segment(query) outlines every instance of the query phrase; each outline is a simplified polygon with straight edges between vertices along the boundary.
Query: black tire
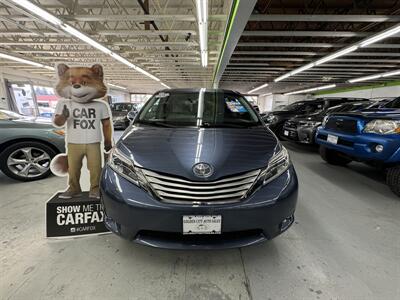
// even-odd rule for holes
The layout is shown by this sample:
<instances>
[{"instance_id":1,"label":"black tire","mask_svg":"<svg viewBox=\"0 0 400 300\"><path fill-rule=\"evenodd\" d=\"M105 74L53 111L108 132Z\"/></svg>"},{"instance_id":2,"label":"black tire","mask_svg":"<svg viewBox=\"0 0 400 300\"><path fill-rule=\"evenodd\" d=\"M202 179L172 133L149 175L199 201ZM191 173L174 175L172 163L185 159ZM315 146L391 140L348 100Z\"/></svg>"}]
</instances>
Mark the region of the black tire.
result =
<instances>
[{"instance_id":1,"label":"black tire","mask_svg":"<svg viewBox=\"0 0 400 300\"><path fill-rule=\"evenodd\" d=\"M325 147L324 146L320 146L319 151L320 155L324 161L328 163L333 165L344 166L348 164L352 161L351 159L346 157L339 152L336 151Z\"/></svg>"},{"instance_id":2,"label":"black tire","mask_svg":"<svg viewBox=\"0 0 400 300\"><path fill-rule=\"evenodd\" d=\"M387 169L386 180L387 185L388 185L393 192L395 194L400 197L400 166L396 166Z\"/></svg>"},{"instance_id":3,"label":"black tire","mask_svg":"<svg viewBox=\"0 0 400 300\"><path fill-rule=\"evenodd\" d=\"M32 181L42 179L48 177L51 173L50 166L50 162L53 157L57 154L52 148L40 142L32 141L28 141L24 142L19 142L11 145L4 149L0 155L0 168L3 173L9 177L21 181ZM9 165L9 160L13 159L13 156L19 154L19 152L23 153L22 149L31 149L32 158L31 165L35 165L28 168L28 174L25 176L17 174L18 168L22 168L28 164L16 164L13 166ZM29 160L25 157L21 157L20 161ZM43 154L43 159L40 159L41 154ZM42 168L39 171L38 167ZM39 161L35 161L36 158Z\"/></svg>"}]
</instances>

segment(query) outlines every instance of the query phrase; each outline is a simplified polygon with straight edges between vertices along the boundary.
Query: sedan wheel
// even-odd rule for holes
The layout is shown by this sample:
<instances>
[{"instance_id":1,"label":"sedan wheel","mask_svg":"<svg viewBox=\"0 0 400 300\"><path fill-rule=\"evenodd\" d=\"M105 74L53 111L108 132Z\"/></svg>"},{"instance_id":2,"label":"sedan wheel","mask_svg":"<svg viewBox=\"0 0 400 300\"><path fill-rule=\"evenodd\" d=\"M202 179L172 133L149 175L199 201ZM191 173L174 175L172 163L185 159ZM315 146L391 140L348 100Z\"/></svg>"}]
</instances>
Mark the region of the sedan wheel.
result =
<instances>
[{"instance_id":1,"label":"sedan wheel","mask_svg":"<svg viewBox=\"0 0 400 300\"><path fill-rule=\"evenodd\" d=\"M46 145L34 142L30 143L26 143L22 142L11 146L5 149L0 158L0 167L5 174L15 179L23 181L29 181L39 179L46 177L50 174L50 164L51 160L55 155L54 151Z\"/></svg>"}]
</instances>

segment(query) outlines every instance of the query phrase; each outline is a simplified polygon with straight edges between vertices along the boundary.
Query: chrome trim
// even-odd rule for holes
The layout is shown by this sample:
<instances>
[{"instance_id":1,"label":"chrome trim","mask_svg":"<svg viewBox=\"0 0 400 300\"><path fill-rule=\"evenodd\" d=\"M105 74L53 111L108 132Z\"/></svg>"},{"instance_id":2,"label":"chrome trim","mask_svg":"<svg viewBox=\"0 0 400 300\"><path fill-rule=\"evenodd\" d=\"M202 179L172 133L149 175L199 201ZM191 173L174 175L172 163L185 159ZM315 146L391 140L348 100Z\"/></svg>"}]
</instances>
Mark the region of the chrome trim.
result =
<instances>
[{"instance_id":1,"label":"chrome trim","mask_svg":"<svg viewBox=\"0 0 400 300\"><path fill-rule=\"evenodd\" d=\"M146 179L148 185L156 196L163 202L178 204L221 204L238 202L242 200L253 186L257 180L261 171L260 169L237 175L230 176L226 178L214 181L191 181L179 178L174 175L159 174L153 171L141 169Z\"/></svg>"}]
</instances>

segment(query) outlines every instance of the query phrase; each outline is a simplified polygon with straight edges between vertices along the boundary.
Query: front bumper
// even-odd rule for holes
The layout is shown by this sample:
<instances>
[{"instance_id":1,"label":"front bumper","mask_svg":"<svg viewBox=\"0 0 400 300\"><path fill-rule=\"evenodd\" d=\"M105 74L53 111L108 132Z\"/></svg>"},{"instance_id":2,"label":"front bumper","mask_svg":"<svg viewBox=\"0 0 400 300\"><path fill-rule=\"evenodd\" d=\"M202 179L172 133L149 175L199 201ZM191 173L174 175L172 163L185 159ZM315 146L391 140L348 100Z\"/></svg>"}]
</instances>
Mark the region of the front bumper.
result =
<instances>
[{"instance_id":1,"label":"front bumper","mask_svg":"<svg viewBox=\"0 0 400 300\"><path fill-rule=\"evenodd\" d=\"M313 144L315 143L315 139L316 127L304 126L299 125L297 128L287 127L283 127L283 129L281 135L282 138L306 144Z\"/></svg>"},{"instance_id":2,"label":"front bumper","mask_svg":"<svg viewBox=\"0 0 400 300\"><path fill-rule=\"evenodd\" d=\"M285 231L293 222L297 196L298 185L296 173L292 167L280 176L254 193L243 201L238 203L213 205L169 204L161 202L143 190L117 174L110 167L105 167L102 175L101 186L101 196L106 215L106 225L110 230L126 239L142 244L157 247L173 249L210 249L242 247L258 243L265 240L271 239ZM222 215L222 235L192 235L188 236L182 234L182 219L184 215ZM280 227L285 219L286 223L285 228Z\"/></svg>"},{"instance_id":3,"label":"front bumper","mask_svg":"<svg viewBox=\"0 0 400 300\"><path fill-rule=\"evenodd\" d=\"M396 163L400 162L400 135L384 135L364 133L352 135L350 134L341 133L320 128L317 132L316 137L316 143L343 153L357 160L366 161L377 161L389 164L392 163ZM338 137L338 144L333 144L327 141L328 134L333 135ZM379 152L375 151L375 145L383 145L383 151Z\"/></svg>"},{"instance_id":4,"label":"front bumper","mask_svg":"<svg viewBox=\"0 0 400 300\"><path fill-rule=\"evenodd\" d=\"M130 121L127 118L123 119L113 120L113 127L116 128L120 128L125 129L129 123Z\"/></svg>"}]
</instances>

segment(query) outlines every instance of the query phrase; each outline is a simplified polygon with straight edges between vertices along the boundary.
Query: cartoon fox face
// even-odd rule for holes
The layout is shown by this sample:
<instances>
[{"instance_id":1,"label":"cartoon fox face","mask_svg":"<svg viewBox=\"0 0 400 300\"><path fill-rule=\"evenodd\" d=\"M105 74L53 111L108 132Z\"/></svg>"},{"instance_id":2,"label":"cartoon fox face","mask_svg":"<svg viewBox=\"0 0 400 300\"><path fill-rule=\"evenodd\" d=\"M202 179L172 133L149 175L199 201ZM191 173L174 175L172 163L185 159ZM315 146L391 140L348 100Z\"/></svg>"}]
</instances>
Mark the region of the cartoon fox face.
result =
<instances>
[{"instance_id":1,"label":"cartoon fox face","mask_svg":"<svg viewBox=\"0 0 400 300\"><path fill-rule=\"evenodd\" d=\"M85 67L71 67L71 68L64 64L59 64L57 67L59 81L56 86L56 90L59 96L72 99L73 100L81 103L85 103L95 99L104 97L106 95L107 89L103 81L103 69L101 65L97 64L93 65L91 68Z\"/></svg>"}]
</instances>

